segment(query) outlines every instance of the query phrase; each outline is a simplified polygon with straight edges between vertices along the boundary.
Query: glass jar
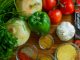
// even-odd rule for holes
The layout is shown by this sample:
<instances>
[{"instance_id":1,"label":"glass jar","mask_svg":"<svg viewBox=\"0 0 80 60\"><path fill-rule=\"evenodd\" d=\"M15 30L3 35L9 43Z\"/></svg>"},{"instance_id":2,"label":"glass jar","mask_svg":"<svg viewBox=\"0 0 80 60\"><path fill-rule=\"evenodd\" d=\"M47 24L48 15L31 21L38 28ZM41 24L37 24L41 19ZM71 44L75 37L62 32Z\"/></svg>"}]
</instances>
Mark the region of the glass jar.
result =
<instances>
[{"instance_id":1,"label":"glass jar","mask_svg":"<svg viewBox=\"0 0 80 60\"><path fill-rule=\"evenodd\" d=\"M54 39L53 39L52 35L48 34L49 35L41 36L39 39L39 45L41 49L47 49L51 48L54 43Z\"/></svg>"},{"instance_id":2,"label":"glass jar","mask_svg":"<svg viewBox=\"0 0 80 60\"><path fill-rule=\"evenodd\" d=\"M80 56L79 53L80 50L79 49L75 44L71 43L64 43L62 44L58 47L57 48L55 52L55 60L62 60L60 59L65 60L80 60L79 57ZM63 48L60 48L64 46L67 46ZM71 46L70 47L70 45L71 45ZM71 49L70 50L70 48L71 48ZM73 51L73 49L74 49L74 50ZM58 56L58 54L59 54L59 55Z\"/></svg>"},{"instance_id":3,"label":"glass jar","mask_svg":"<svg viewBox=\"0 0 80 60\"><path fill-rule=\"evenodd\" d=\"M36 46L34 45L26 45L24 46L23 46L19 48L18 49L16 53L16 60L37 60L38 56L38 52Z\"/></svg>"}]
</instances>

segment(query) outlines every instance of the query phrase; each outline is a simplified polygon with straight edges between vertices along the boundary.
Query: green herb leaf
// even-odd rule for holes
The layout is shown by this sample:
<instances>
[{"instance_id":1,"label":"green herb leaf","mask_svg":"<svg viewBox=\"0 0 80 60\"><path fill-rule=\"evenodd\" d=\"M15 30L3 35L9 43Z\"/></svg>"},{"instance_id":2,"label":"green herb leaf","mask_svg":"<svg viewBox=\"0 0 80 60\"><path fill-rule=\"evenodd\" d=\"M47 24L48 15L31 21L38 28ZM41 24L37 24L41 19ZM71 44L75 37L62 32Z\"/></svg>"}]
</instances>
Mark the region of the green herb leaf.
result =
<instances>
[{"instance_id":1,"label":"green herb leaf","mask_svg":"<svg viewBox=\"0 0 80 60\"><path fill-rule=\"evenodd\" d=\"M0 25L0 60L7 60L11 57L14 52L13 51L17 44L17 38L14 37L7 29L4 25Z\"/></svg>"}]
</instances>

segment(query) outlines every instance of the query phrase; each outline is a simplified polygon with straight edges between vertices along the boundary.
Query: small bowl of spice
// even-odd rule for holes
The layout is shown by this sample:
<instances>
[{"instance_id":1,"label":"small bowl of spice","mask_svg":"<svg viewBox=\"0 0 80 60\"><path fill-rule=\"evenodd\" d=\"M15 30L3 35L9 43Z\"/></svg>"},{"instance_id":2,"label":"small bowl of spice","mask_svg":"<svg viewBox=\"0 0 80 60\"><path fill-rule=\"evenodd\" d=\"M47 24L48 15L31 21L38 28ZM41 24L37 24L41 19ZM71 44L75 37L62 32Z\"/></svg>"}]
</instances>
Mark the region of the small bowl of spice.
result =
<instances>
[{"instance_id":1,"label":"small bowl of spice","mask_svg":"<svg viewBox=\"0 0 80 60\"><path fill-rule=\"evenodd\" d=\"M26 45L24 46L23 46L19 48L18 49L16 53L17 53L16 56L16 60L37 60L37 56L38 52L36 47L35 46L35 45L30 46L32 45Z\"/></svg>"},{"instance_id":2,"label":"small bowl of spice","mask_svg":"<svg viewBox=\"0 0 80 60\"><path fill-rule=\"evenodd\" d=\"M51 48L54 43L54 39L53 39L52 35L48 34L49 35L41 36L39 39L39 45L41 49L47 49Z\"/></svg>"},{"instance_id":3,"label":"small bowl of spice","mask_svg":"<svg viewBox=\"0 0 80 60\"><path fill-rule=\"evenodd\" d=\"M71 43L63 43L65 44L61 44L56 50L55 55L55 60L79 60L79 49L75 44Z\"/></svg>"}]
</instances>

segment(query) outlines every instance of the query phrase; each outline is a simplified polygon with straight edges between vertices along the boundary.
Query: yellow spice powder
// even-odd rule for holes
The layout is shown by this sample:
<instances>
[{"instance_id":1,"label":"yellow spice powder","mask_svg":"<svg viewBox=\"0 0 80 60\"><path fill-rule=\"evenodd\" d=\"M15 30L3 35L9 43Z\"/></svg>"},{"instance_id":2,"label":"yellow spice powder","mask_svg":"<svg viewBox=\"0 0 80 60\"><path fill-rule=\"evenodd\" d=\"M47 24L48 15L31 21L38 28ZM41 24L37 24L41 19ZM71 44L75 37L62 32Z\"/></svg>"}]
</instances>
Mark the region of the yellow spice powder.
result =
<instances>
[{"instance_id":1,"label":"yellow spice powder","mask_svg":"<svg viewBox=\"0 0 80 60\"><path fill-rule=\"evenodd\" d=\"M43 49L48 49L52 46L53 40L52 36L51 35L48 35L40 37L39 42L40 47Z\"/></svg>"},{"instance_id":2,"label":"yellow spice powder","mask_svg":"<svg viewBox=\"0 0 80 60\"><path fill-rule=\"evenodd\" d=\"M57 55L58 60L75 60L76 56L77 56L77 52L75 48L75 47L70 44L64 44L66 45L62 45L62 46L58 48Z\"/></svg>"}]
</instances>

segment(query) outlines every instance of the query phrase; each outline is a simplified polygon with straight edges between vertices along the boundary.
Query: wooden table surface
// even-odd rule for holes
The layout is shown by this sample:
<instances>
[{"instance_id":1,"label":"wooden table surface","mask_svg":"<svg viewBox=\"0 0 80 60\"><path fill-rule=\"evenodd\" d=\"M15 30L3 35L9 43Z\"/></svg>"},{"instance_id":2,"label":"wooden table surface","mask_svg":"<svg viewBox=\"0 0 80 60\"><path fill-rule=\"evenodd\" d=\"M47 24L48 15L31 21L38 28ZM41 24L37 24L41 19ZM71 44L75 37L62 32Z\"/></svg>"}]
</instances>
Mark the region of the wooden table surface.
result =
<instances>
[{"instance_id":1,"label":"wooden table surface","mask_svg":"<svg viewBox=\"0 0 80 60\"><path fill-rule=\"evenodd\" d=\"M59 46L59 44L63 43L63 41L62 43L58 37L57 38L56 31L56 27L59 25L52 25L51 28L50 33L53 37L54 39L54 43L50 49L48 50L41 50L39 47L38 40L39 42L39 36L35 35L37 34L31 33L31 35L28 42L26 44L28 43L32 45L36 45L36 47L37 47L39 52L45 52L43 51L48 52L49 52L53 54L54 54L55 49ZM65 15L62 17L62 21L68 21L72 23L74 22L74 17L71 15ZM16 60L14 55L10 60ZM73 37L72 41L74 39ZM70 41L69 40L69 42L70 42Z\"/></svg>"}]
</instances>

